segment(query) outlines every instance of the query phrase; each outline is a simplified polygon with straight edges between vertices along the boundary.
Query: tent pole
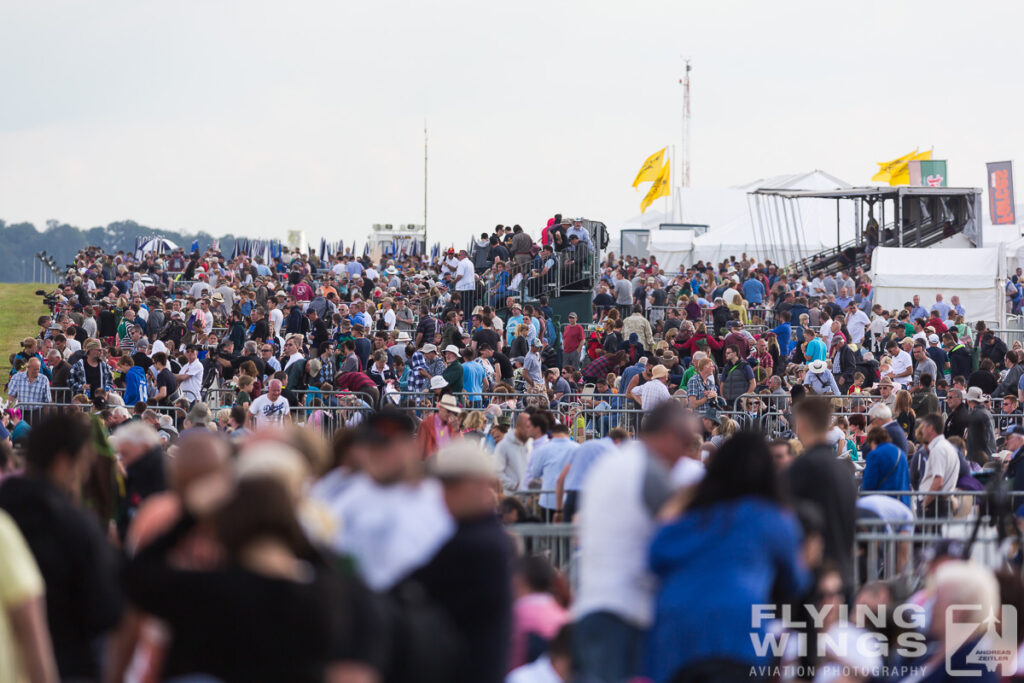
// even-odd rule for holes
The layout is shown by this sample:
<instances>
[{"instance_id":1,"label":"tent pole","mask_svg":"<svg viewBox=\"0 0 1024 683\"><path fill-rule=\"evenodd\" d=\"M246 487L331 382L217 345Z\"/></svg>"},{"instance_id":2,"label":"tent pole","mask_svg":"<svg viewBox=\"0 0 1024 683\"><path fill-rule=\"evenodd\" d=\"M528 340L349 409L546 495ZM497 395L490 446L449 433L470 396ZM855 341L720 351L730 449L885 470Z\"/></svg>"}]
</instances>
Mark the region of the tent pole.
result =
<instances>
[{"instance_id":1,"label":"tent pole","mask_svg":"<svg viewBox=\"0 0 1024 683\"><path fill-rule=\"evenodd\" d=\"M758 236L758 231L756 228L753 232L755 252L760 254L761 250L759 245ZM747 195L748 210L748 214L751 219L751 223L753 226L754 218L753 211L751 207L751 196L749 192ZM755 261L759 259L755 255Z\"/></svg>"},{"instance_id":2,"label":"tent pole","mask_svg":"<svg viewBox=\"0 0 1024 683\"><path fill-rule=\"evenodd\" d=\"M837 218L836 227L837 251L837 256L840 251L841 242L840 237L840 204L841 200L837 198L836 201L836 220Z\"/></svg>"},{"instance_id":3,"label":"tent pole","mask_svg":"<svg viewBox=\"0 0 1024 683\"><path fill-rule=\"evenodd\" d=\"M896 224L899 236L899 246L901 249L904 245L902 210L902 205L901 190L898 189L895 200L895 224Z\"/></svg>"}]
</instances>

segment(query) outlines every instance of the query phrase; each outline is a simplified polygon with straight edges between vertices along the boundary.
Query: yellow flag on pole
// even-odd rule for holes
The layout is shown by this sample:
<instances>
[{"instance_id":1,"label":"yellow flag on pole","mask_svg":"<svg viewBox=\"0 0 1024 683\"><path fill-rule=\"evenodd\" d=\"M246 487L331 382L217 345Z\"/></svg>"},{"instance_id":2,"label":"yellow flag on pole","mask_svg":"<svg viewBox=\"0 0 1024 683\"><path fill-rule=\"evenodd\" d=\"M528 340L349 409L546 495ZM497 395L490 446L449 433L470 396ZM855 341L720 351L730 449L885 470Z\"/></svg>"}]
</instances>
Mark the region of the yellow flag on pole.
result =
<instances>
[{"instance_id":1,"label":"yellow flag on pole","mask_svg":"<svg viewBox=\"0 0 1024 683\"><path fill-rule=\"evenodd\" d=\"M670 192L670 165L667 161L655 179L649 191L641 203L641 211L643 214L653 201L661 197L669 196Z\"/></svg>"},{"instance_id":2,"label":"yellow flag on pole","mask_svg":"<svg viewBox=\"0 0 1024 683\"><path fill-rule=\"evenodd\" d=\"M912 152L887 162L878 162L879 170L871 179L875 182L889 182L893 174L897 173L901 167L905 169L908 161L914 158L917 153L916 149Z\"/></svg>"},{"instance_id":3,"label":"yellow flag on pole","mask_svg":"<svg viewBox=\"0 0 1024 683\"><path fill-rule=\"evenodd\" d=\"M632 184L635 189L641 182L650 181L655 181L657 178L664 162L664 158L667 148L666 147L647 158Z\"/></svg>"},{"instance_id":4,"label":"yellow flag on pole","mask_svg":"<svg viewBox=\"0 0 1024 683\"><path fill-rule=\"evenodd\" d=\"M901 185L910 185L909 161L915 161L930 160L933 152L929 149L928 151L913 155L911 158L903 163L898 170L893 172L889 180L890 186Z\"/></svg>"}]
</instances>

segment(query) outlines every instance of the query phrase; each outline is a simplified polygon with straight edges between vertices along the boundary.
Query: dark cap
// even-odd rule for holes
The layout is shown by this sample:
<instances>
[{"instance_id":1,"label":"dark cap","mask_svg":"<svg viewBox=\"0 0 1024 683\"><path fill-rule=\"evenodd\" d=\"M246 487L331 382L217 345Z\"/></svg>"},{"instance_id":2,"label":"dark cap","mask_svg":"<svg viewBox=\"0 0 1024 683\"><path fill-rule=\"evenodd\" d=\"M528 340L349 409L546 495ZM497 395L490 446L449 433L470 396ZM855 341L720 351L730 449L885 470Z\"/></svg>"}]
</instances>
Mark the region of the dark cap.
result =
<instances>
[{"instance_id":1,"label":"dark cap","mask_svg":"<svg viewBox=\"0 0 1024 683\"><path fill-rule=\"evenodd\" d=\"M379 445L388 443L394 439L412 437L415 431L415 426L411 418L406 413L390 408L385 408L380 411L369 416L357 432L356 438L358 442Z\"/></svg>"},{"instance_id":2,"label":"dark cap","mask_svg":"<svg viewBox=\"0 0 1024 683\"><path fill-rule=\"evenodd\" d=\"M1015 434L1018 435L1024 436L1024 426L1018 425L1009 425L1003 432L1003 436L1007 437Z\"/></svg>"}]
</instances>

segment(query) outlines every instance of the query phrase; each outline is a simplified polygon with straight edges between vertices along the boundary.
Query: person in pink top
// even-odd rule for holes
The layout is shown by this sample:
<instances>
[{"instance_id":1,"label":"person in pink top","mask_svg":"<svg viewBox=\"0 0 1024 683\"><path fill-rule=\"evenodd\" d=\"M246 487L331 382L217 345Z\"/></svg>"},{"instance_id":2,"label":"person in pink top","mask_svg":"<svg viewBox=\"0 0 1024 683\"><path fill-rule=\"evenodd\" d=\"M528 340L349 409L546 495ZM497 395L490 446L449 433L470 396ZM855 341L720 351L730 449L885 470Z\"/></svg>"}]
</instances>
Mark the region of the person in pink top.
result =
<instances>
[{"instance_id":1,"label":"person in pink top","mask_svg":"<svg viewBox=\"0 0 1024 683\"><path fill-rule=\"evenodd\" d=\"M552 593L557 577L554 569L548 560L540 556L527 556L519 559L513 579L513 588L515 599L513 606L512 640L509 655L508 671L535 659L545 652L549 643L570 618L569 613L556 599Z\"/></svg>"}]
</instances>

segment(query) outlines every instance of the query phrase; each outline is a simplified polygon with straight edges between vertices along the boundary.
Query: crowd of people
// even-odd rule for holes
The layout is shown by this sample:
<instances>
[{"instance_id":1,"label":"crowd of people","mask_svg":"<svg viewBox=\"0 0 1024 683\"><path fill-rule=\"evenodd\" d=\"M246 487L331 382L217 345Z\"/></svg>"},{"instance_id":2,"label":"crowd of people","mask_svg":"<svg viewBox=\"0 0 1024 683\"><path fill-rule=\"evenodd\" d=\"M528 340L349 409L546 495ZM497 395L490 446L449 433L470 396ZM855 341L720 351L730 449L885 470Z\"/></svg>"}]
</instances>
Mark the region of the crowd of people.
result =
<instances>
[{"instance_id":1,"label":"crowd of people","mask_svg":"<svg viewBox=\"0 0 1024 683\"><path fill-rule=\"evenodd\" d=\"M951 661L988 681L995 675L968 655L984 638L983 626L960 641L938 627L948 604L976 602L979 625L998 603L1024 607L1019 554L995 568L970 561L970 548L948 543L918 553L909 539L879 561L856 542L857 528L911 534L926 519L941 536L947 521L987 513L986 490L1024 491L1024 349L971 318L954 293L888 311L875 301L865 272L806 274L741 257L666 273L654 259L605 255L584 222L553 217L536 239L518 226L486 232L468 249L431 258L405 252L377 257L288 252L270 261L246 255L81 251L57 290L45 293L50 311L12 357L0 449L0 680L75 680L598 682L758 680L945 680ZM752 622L758 605L919 607L920 651L898 651L901 632L890 624ZM755 640L781 634L875 639L888 649L758 652ZM559 315L553 295L564 285L592 292L592 308Z\"/></svg>"}]
</instances>

